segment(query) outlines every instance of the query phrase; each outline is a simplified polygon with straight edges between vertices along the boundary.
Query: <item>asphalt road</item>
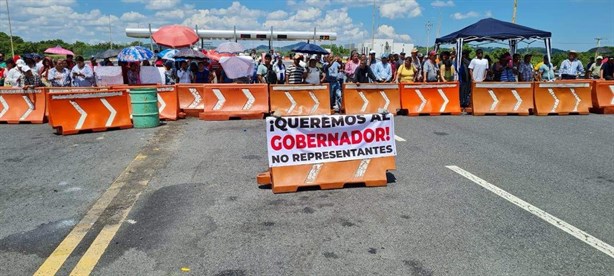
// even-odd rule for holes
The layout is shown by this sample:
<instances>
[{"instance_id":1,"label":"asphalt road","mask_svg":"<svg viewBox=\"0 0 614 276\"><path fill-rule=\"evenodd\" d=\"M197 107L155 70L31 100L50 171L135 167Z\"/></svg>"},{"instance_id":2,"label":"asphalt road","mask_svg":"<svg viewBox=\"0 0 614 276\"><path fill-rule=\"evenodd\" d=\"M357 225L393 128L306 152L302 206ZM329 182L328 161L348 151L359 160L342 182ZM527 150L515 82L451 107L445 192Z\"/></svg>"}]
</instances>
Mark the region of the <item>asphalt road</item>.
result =
<instances>
[{"instance_id":1,"label":"asphalt road","mask_svg":"<svg viewBox=\"0 0 614 276\"><path fill-rule=\"evenodd\" d=\"M267 168L264 121L205 122L193 119L177 121L155 129L139 130L135 129L69 136L55 136L47 125L0 125L0 153L0 275L32 275L78 225L110 187L121 188L58 270L58 275L67 275L81 264L94 263L92 275L518 275L614 275L613 258L445 167L457 166L580 229L609 245L614 243L614 117L599 115L548 117L396 117L396 134L407 141L397 142L397 170L393 171L387 187L305 191L274 195L270 189L257 188L255 176ZM95 257L96 242L114 227L120 229L108 237L110 244Z\"/></svg>"}]
</instances>

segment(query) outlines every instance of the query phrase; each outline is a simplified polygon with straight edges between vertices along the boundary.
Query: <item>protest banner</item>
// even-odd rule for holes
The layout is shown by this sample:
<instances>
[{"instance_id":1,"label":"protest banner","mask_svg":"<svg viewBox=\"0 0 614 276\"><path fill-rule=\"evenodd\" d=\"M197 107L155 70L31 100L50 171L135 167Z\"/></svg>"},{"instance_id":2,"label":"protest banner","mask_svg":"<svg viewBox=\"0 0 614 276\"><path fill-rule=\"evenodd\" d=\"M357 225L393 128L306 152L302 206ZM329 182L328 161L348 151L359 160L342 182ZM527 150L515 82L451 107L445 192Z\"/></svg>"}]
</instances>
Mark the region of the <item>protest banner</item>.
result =
<instances>
[{"instance_id":1,"label":"protest banner","mask_svg":"<svg viewBox=\"0 0 614 276\"><path fill-rule=\"evenodd\" d=\"M381 157L396 156L396 146L394 136L394 122L392 114L366 114L360 115L307 116L295 117L268 117L266 120L269 167L278 167L355 160Z\"/></svg>"}]
</instances>

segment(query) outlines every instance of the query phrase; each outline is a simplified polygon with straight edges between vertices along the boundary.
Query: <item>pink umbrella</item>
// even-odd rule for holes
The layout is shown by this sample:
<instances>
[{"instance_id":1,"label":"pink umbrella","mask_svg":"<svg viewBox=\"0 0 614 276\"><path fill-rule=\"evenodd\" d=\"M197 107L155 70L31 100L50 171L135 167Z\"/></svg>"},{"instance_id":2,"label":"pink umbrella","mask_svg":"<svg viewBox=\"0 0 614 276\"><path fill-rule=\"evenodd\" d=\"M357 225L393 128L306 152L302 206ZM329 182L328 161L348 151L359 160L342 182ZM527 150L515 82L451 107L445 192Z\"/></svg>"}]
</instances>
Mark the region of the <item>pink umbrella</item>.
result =
<instances>
[{"instance_id":1,"label":"pink umbrella","mask_svg":"<svg viewBox=\"0 0 614 276\"><path fill-rule=\"evenodd\" d=\"M74 53L72 51L65 49L58 45L55 47L49 48L44 51L44 53L50 54L63 55L73 55L74 57Z\"/></svg>"}]
</instances>

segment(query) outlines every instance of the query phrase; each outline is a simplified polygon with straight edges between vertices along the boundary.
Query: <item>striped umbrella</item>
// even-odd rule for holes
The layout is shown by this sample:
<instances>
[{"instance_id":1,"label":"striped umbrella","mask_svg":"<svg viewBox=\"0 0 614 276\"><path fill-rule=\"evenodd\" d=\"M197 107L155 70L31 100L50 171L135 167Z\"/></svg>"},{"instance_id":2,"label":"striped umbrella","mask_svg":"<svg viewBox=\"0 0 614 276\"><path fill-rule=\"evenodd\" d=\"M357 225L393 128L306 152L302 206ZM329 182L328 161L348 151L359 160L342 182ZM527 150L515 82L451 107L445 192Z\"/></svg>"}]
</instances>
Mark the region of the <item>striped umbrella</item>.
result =
<instances>
[{"instance_id":1,"label":"striped umbrella","mask_svg":"<svg viewBox=\"0 0 614 276\"><path fill-rule=\"evenodd\" d=\"M118 55L118 60L124 62L133 62L147 60L151 59L154 55L155 54L148 49L147 49L140 46L130 46L132 47L124 48Z\"/></svg>"}]
</instances>

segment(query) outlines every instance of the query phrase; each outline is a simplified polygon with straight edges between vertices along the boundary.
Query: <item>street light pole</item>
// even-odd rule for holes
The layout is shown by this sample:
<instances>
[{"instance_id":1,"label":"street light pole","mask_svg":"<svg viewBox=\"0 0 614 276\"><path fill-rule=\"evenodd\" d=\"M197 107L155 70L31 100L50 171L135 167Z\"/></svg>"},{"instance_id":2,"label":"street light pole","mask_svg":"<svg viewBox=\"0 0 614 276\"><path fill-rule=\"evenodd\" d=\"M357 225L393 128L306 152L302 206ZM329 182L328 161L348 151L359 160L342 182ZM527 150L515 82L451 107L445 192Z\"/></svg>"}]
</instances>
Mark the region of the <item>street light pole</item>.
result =
<instances>
[{"instance_id":1,"label":"street light pole","mask_svg":"<svg viewBox=\"0 0 614 276\"><path fill-rule=\"evenodd\" d=\"M428 55L429 48L430 42L430 32L433 25L429 19L425 25L426 30L427 34L427 47L426 45L427 55Z\"/></svg>"},{"instance_id":2,"label":"street light pole","mask_svg":"<svg viewBox=\"0 0 614 276\"><path fill-rule=\"evenodd\" d=\"M9 29L9 35L10 39L11 51L12 56L15 56L13 41L12 29L10 17L9 7L8 0L5 0L6 5L7 9L7 13Z\"/></svg>"}]
</instances>

